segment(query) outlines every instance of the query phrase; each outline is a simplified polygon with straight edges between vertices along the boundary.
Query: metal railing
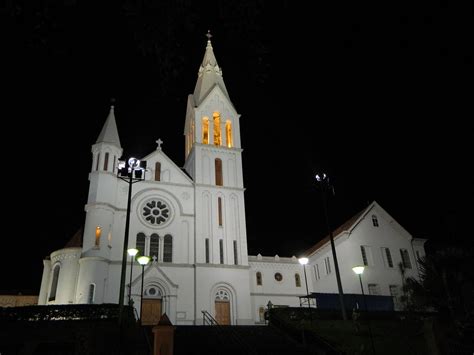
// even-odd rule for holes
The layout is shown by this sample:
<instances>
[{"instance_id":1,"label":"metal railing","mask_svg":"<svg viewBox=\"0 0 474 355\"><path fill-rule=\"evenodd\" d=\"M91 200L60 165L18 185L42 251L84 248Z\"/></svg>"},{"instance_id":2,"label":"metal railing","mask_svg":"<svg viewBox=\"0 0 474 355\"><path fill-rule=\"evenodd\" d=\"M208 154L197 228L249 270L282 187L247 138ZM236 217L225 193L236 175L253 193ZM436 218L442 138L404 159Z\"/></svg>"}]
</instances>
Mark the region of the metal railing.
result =
<instances>
[{"instance_id":1,"label":"metal railing","mask_svg":"<svg viewBox=\"0 0 474 355\"><path fill-rule=\"evenodd\" d=\"M219 325L219 324L215 318L207 311L206 310L202 310L203 318L203 325Z\"/></svg>"}]
</instances>

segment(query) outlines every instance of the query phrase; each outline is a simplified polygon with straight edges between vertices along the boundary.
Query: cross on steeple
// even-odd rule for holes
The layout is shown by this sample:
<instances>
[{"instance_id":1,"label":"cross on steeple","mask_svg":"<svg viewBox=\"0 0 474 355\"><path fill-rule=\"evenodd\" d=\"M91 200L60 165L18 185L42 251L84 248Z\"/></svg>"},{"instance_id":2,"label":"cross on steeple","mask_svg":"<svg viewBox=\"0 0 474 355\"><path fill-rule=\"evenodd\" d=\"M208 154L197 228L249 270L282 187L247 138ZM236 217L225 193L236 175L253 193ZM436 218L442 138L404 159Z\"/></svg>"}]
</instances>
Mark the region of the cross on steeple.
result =
<instances>
[{"instance_id":1,"label":"cross on steeple","mask_svg":"<svg viewBox=\"0 0 474 355\"><path fill-rule=\"evenodd\" d=\"M161 146L164 142L159 138L156 142L158 146L157 145L157 150L161 150Z\"/></svg>"},{"instance_id":2,"label":"cross on steeple","mask_svg":"<svg viewBox=\"0 0 474 355\"><path fill-rule=\"evenodd\" d=\"M211 35L210 31L209 29L206 35L206 36L208 39L208 41L210 41L212 37L212 33Z\"/></svg>"},{"instance_id":3,"label":"cross on steeple","mask_svg":"<svg viewBox=\"0 0 474 355\"><path fill-rule=\"evenodd\" d=\"M152 259L154 264L155 263L157 262L157 258L156 255L153 255Z\"/></svg>"}]
</instances>

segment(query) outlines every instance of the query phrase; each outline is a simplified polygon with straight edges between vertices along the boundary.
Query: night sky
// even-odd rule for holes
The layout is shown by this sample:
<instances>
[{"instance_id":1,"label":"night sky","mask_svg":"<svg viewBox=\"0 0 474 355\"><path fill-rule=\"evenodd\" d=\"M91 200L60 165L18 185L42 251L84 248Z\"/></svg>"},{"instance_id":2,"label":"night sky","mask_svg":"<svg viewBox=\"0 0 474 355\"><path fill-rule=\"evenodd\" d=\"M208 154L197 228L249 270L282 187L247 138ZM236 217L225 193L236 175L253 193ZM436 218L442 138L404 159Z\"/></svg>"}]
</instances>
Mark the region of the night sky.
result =
<instances>
[{"instance_id":1,"label":"night sky","mask_svg":"<svg viewBox=\"0 0 474 355\"><path fill-rule=\"evenodd\" d=\"M117 126L125 156L144 156L156 148L155 140L162 138L164 151L179 167L184 165L184 124L187 95L193 92L205 48L208 28L213 34L212 43L232 102L240 114L249 254L295 256L325 236L320 192L316 189L315 172L324 171L329 175L337 193L330 206L331 224L336 227L375 200L415 237L428 238L432 244L469 242L472 235L473 161L473 22L473 10L471 2L431 1L416 5L411 2L331 2L317 3L289 1L105 1L99 8L78 0L42 1L37 7L21 2L0 7L0 31L3 35L2 107L4 167L4 203L2 243L2 290L39 291L43 257L63 246L84 222L92 148L107 117L111 97L115 98Z\"/></svg>"}]
</instances>

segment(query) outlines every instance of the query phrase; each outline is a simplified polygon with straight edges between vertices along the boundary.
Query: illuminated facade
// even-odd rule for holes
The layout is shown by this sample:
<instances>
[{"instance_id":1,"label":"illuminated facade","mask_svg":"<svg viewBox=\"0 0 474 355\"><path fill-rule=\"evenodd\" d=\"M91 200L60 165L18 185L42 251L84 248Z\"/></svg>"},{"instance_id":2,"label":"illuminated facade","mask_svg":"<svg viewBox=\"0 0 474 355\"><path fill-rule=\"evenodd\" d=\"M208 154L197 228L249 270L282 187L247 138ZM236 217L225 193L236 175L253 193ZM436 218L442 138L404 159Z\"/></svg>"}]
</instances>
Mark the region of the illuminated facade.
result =
<instances>
[{"instance_id":1,"label":"illuminated facade","mask_svg":"<svg viewBox=\"0 0 474 355\"><path fill-rule=\"evenodd\" d=\"M263 322L263 310L267 303L295 306L299 306L299 297L306 293L302 285L303 269L296 258L248 256L239 115L231 102L209 39L203 61L200 67L194 93L188 96L184 127L185 145L184 171L168 158L161 147L162 141L158 140L157 149L144 157L148 168L145 180L133 185L130 215L129 248L136 247L141 255L151 256L152 262L145 268L143 315L144 323L155 324L161 314L166 313L173 324L203 324L203 312L208 312L221 324L257 324ZM92 162L83 238L63 249L55 251L45 261L38 304L118 303L127 202L128 184L117 177L117 165L122 152L114 111L112 107L96 143L92 147ZM130 294L140 315L141 268L127 260L125 300ZM314 290L318 281L308 275L309 290ZM316 252L311 257L314 264L319 263Z\"/></svg>"}]
</instances>

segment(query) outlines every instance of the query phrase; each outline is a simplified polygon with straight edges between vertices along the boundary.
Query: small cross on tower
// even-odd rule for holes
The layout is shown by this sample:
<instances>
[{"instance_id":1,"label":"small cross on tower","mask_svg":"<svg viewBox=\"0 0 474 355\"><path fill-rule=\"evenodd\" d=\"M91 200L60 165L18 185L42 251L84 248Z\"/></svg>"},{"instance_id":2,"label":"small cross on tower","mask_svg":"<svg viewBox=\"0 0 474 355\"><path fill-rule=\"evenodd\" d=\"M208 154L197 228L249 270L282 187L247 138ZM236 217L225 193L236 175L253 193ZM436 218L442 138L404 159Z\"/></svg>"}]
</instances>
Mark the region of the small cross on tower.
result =
<instances>
[{"instance_id":1,"label":"small cross on tower","mask_svg":"<svg viewBox=\"0 0 474 355\"><path fill-rule=\"evenodd\" d=\"M154 264L155 263L157 262L157 256L155 255L153 255L152 259Z\"/></svg>"},{"instance_id":2,"label":"small cross on tower","mask_svg":"<svg viewBox=\"0 0 474 355\"><path fill-rule=\"evenodd\" d=\"M206 36L208 39L208 41L210 41L212 37L212 33L211 35L210 31L209 29L206 35Z\"/></svg>"},{"instance_id":3,"label":"small cross on tower","mask_svg":"<svg viewBox=\"0 0 474 355\"><path fill-rule=\"evenodd\" d=\"M156 142L158 146L157 145L157 150L161 150L162 149L161 146L164 142L159 138Z\"/></svg>"}]
</instances>

